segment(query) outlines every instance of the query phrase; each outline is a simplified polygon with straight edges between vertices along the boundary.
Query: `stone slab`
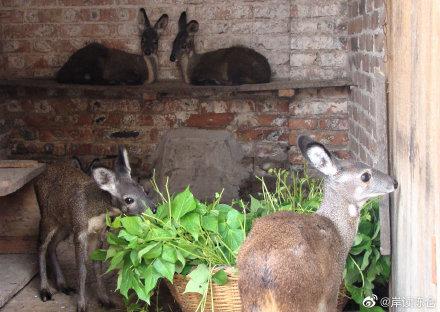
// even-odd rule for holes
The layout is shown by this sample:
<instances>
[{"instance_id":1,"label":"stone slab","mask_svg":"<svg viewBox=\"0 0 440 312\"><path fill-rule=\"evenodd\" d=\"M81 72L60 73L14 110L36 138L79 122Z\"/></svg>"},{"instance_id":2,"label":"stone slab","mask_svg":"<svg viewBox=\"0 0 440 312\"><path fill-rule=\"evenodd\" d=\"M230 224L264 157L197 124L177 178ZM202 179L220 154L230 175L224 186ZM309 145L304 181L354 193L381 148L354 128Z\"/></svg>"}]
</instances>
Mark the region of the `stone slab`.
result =
<instances>
[{"instance_id":1,"label":"stone slab","mask_svg":"<svg viewBox=\"0 0 440 312\"><path fill-rule=\"evenodd\" d=\"M43 172L45 168L45 164L38 163L34 166L21 168L13 167L15 168L0 168L0 196L4 196L12 193L16 191L37 176Z\"/></svg>"}]
</instances>

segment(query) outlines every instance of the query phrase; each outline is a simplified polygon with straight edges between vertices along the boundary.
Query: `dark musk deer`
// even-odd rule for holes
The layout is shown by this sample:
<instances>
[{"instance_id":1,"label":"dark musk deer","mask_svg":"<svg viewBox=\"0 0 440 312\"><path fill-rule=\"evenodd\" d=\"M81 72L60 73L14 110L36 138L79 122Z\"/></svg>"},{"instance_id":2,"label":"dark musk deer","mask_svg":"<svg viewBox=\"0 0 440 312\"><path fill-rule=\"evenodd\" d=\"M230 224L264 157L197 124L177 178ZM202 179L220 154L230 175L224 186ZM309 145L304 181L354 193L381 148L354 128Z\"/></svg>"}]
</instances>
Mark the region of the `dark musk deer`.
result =
<instances>
[{"instance_id":1,"label":"dark musk deer","mask_svg":"<svg viewBox=\"0 0 440 312\"><path fill-rule=\"evenodd\" d=\"M306 136L299 136L298 145L304 157L324 175L324 195L322 203L316 213L307 215L284 211L275 213L256 220L239 253L237 264L239 269L239 287L244 312L301 312L336 311L338 291L342 280L342 275L348 253L353 243L359 224L361 208L368 199L393 192L397 187L397 181L390 176L360 162L338 160L321 144Z\"/></svg>"},{"instance_id":2,"label":"dark musk deer","mask_svg":"<svg viewBox=\"0 0 440 312\"><path fill-rule=\"evenodd\" d=\"M153 27L151 24L143 7L140 11L142 13L144 21L141 38L141 54L139 55L126 52L121 50L108 48L100 43L91 43L75 52L62 67L58 72L56 78L58 82L63 83L88 84L97 85L136 85L155 82L157 78L158 58L157 59L158 42L161 34L168 24L168 15L163 14Z\"/></svg>"},{"instance_id":3,"label":"dark musk deer","mask_svg":"<svg viewBox=\"0 0 440 312\"><path fill-rule=\"evenodd\" d=\"M194 37L199 28L199 23L194 20L187 23L187 17L186 12L182 12L178 22L179 30L173 43L172 52L169 60L173 62L177 60L181 75L185 83L197 85L234 85L247 84L266 83L270 81L271 75L271 69L267 59L262 55L254 50L246 47L236 46L217 50L199 54L195 51Z\"/></svg>"},{"instance_id":4,"label":"dark musk deer","mask_svg":"<svg viewBox=\"0 0 440 312\"><path fill-rule=\"evenodd\" d=\"M46 171L37 180L35 186L41 213L39 244L39 269L41 281L40 290L40 296L43 301L51 300L52 296L48 282L46 270L46 254L48 253L53 266L57 289L67 294L71 294L74 290L67 285L57 258L56 248L59 243L67 238L73 233L76 260L78 271L78 287L77 312L86 311L86 288L85 284L87 272L86 265L88 254L99 246L101 236L106 229L105 215L115 216L120 214L135 215L144 212L147 206L155 213L156 209L152 198L146 194L143 188L136 182L132 178L127 152L124 147L120 147L116 161L114 171L104 168L92 168L92 178L68 162L49 165ZM101 275L101 262L93 262L97 283L97 295L102 305L111 307L113 304L105 291Z\"/></svg>"}]
</instances>

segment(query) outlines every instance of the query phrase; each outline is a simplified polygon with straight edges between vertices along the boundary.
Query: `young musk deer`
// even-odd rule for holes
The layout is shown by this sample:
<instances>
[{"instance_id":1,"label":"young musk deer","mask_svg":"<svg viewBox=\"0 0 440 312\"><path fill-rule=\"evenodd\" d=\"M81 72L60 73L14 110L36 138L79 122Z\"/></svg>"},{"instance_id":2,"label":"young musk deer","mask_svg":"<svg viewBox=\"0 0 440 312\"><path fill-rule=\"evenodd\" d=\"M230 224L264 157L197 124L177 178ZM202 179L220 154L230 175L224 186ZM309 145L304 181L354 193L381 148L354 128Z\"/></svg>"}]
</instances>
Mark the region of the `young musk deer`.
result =
<instances>
[{"instance_id":1,"label":"young musk deer","mask_svg":"<svg viewBox=\"0 0 440 312\"><path fill-rule=\"evenodd\" d=\"M173 62L177 60L181 73L183 79L185 83L199 85L234 85L247 84L266 83L270 81L271 73L271 69L267 59L262 55L254 50L246 47L238 46L226 48L200 54L195 51L194 36L199 29L199 25L197 21L193 20L187 23L187 17L186 12L182 12L178 22L179 31L174 41L170 60Z\"/></svg>"},{"instance_id":2,"label":"young musk deer","mask_svg":"<svg viewBox=\"0 0 440 312\"><path fill-rule=\"evenodd\" d=\"M100 241L100 237L106 228L105 217L107 213L111 216L122 214L135 215L144 212L147 205L154 213L156 209L152 200L145 192L140 185L131 178L131 170L126 149L120 146L117 160L115 164L115 171L103 168L93 168L92 173L93 179L80 170L67 163L49 165L46 171L38 179L35 185L41 213L39 244L39 268L41 281L40 290L40 296L43 301L51 300L52 294L49 289L46 269L46 253L48 252L53 265L57 288L68 295L74 290L67 286L57 258L56 249L58 243L65 239L72 233L74 237L75 252L78 271L78 288L77 311L86 311L85 285L87 272L86 267L89 252L97 248ZM101 277L101 262L94 262L93 265L97 281L97 294L100 301L105 307L113 305L106 293Z\"/></svg>"},{"instance_id":3,"label":"young musk deer","mask_svg":"<svg viewBox=\"0 0 440 312\"><path fill-rule=\"evenodd\" d=\"M91 43L75 52L57 73L57 81L61 83L70 83L85 84L104 85L111 84L116 85L120 84L135 85L154 82L157 78L158 58L157 60L158 41L161 34L168 24L168 15L163 14L153 27L151 25L144 9L140 9L144 19L144 24L141 37L141 46L142 54L140 55L129 53L121 50L108 48L101 44L97 43Z\"/></svg>"},{"instance_id":4,"label":"young musk deer","mask_svg":"<svg viewBox=\"0 0 440 312\"><path fill-rule=\"evenodd\" d=\"M392 192L397 188L397 181L388 175L360 162L338 160L321 144L306 136L299 136L298 145L305 158L324 175L324 197L321 205L316 213L309 215L299 214L292 212L278 212L256 220L250 233L239 253L237 264L240 272L239 286L244 312L295 312L336 311L338 291L342 280L342 275L348 253L353 243L358 227L361 208L368 199Z\"/></svg>"}]
</instances>

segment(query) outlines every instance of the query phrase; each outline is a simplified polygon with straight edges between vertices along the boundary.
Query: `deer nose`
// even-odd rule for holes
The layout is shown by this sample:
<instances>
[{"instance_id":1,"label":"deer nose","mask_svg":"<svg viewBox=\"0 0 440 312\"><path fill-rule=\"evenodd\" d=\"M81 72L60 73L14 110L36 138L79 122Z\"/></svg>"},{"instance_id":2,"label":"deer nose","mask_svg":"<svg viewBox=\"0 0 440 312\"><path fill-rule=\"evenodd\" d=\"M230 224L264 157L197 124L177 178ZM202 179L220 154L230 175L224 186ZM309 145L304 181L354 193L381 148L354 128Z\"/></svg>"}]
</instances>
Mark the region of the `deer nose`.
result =
<instances>
[{"instance_id":1,"label":"deer nose","mask_svg":"<svg viewBox=\"0 0 440 312\"><path fill-rule=\"evenodd\" d=\"M393 182L394 188L395 189L399 188L398 187L398 183L396 179L395 178Z\"/></svg>"},{"instance_id":2,"label":"deer nose","mask_svg":"<svg viewBox=\"0 0 440 312\"><path fill-rule=\"evenodd\" d=\"M170 61L173 62L176 60L176 59L175 55L171 55L170 57Z\"/></svg>"}]
</instances>

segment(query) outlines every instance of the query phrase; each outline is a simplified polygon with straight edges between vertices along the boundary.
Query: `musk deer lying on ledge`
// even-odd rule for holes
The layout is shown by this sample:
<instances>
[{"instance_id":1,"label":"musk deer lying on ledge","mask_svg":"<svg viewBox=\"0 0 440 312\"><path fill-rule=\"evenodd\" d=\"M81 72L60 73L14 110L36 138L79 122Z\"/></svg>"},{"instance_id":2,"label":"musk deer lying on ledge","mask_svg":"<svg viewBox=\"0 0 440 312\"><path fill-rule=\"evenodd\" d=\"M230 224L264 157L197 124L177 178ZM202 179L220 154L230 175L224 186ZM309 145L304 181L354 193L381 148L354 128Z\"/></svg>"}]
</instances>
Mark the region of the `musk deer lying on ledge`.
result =
<instances>
[{"instance_id":1,"label":"musk deer lying on ledge","mask_svg":"<svg viewBox=\"0 0 440 312\"><path fill-rule=\"evenodd\" d=\"M299 312L336 311L338 291L342 280L342 274L348 254L356 235L360 217L360 209L368 199L392 192L397 188L397 182L391 177L360 162L338 160L322 145L306 136L299 136L298 145L303 155L317 169L325 175L324 184L324 196L321 206L315 214L305 215L292 212L278 212L256 220L250 233L239 253L237 264L240 272L239 286L244 312L290 312L294 311Z\"/></svg>"},{"instance_id":2,"label":"musk deer lying on ledge","mask_svg":"<svg viewBox=\"0 0 440 312\"><path fill-rule=\"evenodd\" d=\"M96 85L116 85L120 84L135 85L154 82L157 78L157 69L158 63L157 59L158 41L161 33L166 27L168 23L168 16L164 13L152 28L144 8L141 12L144 18L144 26L141 38L141 46L142 54L140 55L129 53L121 50L108 48L101 44L97 43L91 43L75 52L57 73L57 81L61 83L91 84Z\"/></svg>"},{"instance_id":3,"label":"musk deer lying on ledge","mask_svg":"<svg viewBox=\"0 0 440 312\"><path fill-rule=\"evenodd\" d=\"M187 23L187 17L186 12L182 12L178 23L179 31L174 41L170 60L173 62L177 60L183 80L187 83L198 85L234 85L247 84L266 83L270 81L271 73L271 69L267 59L262 55L254 50L246 47L238 46L217 50L200 54L196 53L194 42L194 35L199 30L199 25L197 21L193 20Z\"/></svg>"},{"instance_id":4,"label":"musk deer lying on ledge","mask_svg":"<svg viewBox=\"0 0 440 312\"><path fill-rule=\"evenodd\" d=\"M85 292L86 272L86 263L89 252L97 248L100 236L106 228L105 217L108 212L112 216L121 214L134 215L142 213L148 205L154 213L155 209L152 199L147 195L140 185L131 178L131 171L126 150L120 146L118 157L115 163L115 172L102 168L93 168L92 173L93 179L80 170L67 163L49 165L45 173L40 176L35 184L37 197L41 212L39 243L39 269L41 281L40 290L40 296L43 301L51 300L52 294L49 289L46 269L46 253L48 252L53 265L57 288L67 294L74 292L72 288L67 287L62 271L57 259L56 248L59 243L73 233L76 259L78 270L78 290L77 311L86 311L86 297ZM93 265L97 281L97 294L100 301L104 306L113 306L105 291L101 277L101 263L95 261Z\"/></svg>"}]
</instances>

